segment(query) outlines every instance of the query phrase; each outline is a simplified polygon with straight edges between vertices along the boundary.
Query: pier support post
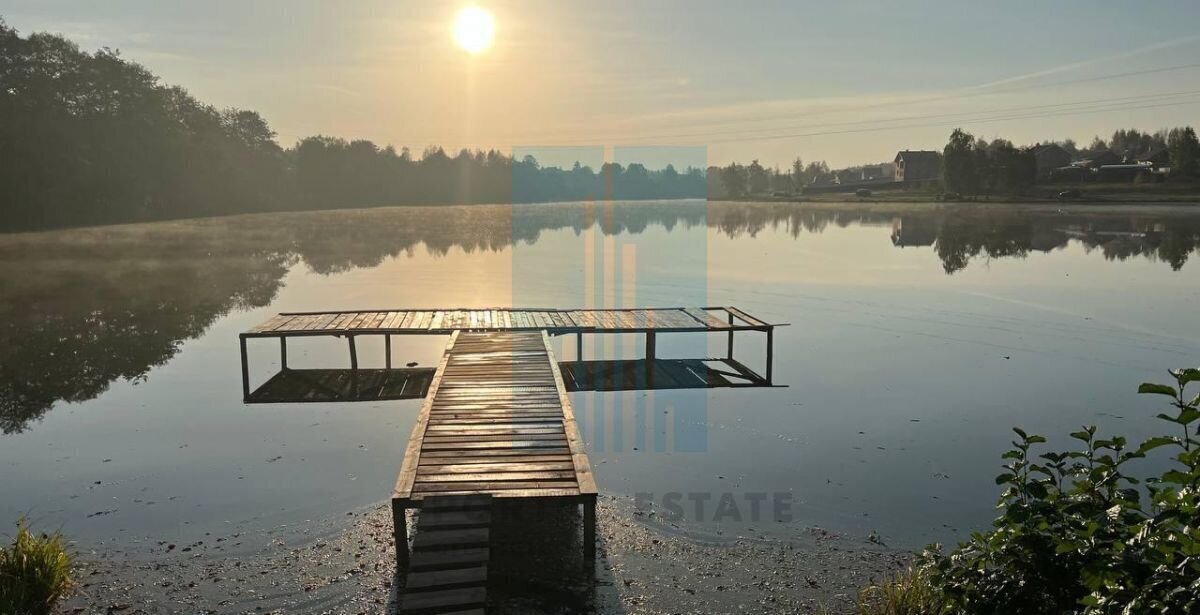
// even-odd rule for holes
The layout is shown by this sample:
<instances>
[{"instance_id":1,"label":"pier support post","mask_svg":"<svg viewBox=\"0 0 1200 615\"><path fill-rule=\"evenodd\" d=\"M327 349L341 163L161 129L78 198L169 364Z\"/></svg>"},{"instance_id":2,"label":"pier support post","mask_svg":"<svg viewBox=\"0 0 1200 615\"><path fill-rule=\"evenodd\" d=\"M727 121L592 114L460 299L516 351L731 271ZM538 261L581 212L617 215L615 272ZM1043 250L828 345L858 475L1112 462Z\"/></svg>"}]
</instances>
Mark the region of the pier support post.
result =
<instances>
[{"instance_id":1,"label":"pier support post","mask_svg":"<svg viewBox=\"0 0 1200 615\"><path fill-rule=\"evenodd\" d=\"M576 340L577 352L576 361L583 361L583 336L582 332L576 332Z\"/></svg>"},{"instance_id":2,"label":"pier support post","mask_svg":"<svg viewBox=\"0 0 1200 615\"><path fill-rule=\"evenodd\" d=\"M767 339L766 342L766 380L768 385L772 384L773 360L773 327L766 330Z\"/></svg>"},{"instance_id":3,"label":"pier support post","mask_svg":"<svg viewBox=\"0 0 1200 615\"><path fill-rule=\"evenodd\" d=\"M280 354L281 370L288 370L287 353L287 340L285 336L279 336L280 348Z\"/></svg>"},{"instance_id":4,"label":"pier support post","mask_svg":"<svg viewBox=\"0 0 1200 615\"><path fill-rule=\"evenodd\" d=\"M728 334L727 359L733 359L734 345L734 331L731 329ZM729 313L728 318L729 325L732 327L734 323L734 318L731 312Z\"/></svg>"},{"instance_id":5,"label":"pier support post","mask_svg":"<svg viewBox=\"0 0 1200 615\"><path fill-rule=\"evenodd\" d=\"M656 333L649 330L646 334L646 385L653 389L654 375L654 366L656 355Z\"/></svg>"},{"instance_id":6,"label":"pier support post","mask_svg":"<svg viewBox=\"0 0 1200 615\"><path fill-rule=\"evenodd\" d=\"M392 369L392 361L391 338L391 334L385 334L385 369Z\"/></svg>"},{"instance_id":7,"label":"pier support post","mask_svg":"<svg viewBox=\"0 0 1200 615\"><path fill-rule=\"evenodd\" d=\"M355 336L351 335L348 338L351 366L351 399L357 400L359 395L358 368L358 363Z\"/></svg>"},{"instance_id":8,"label":"pier support post","mask_svg":"<svg viewBox=\"0 0 1200 615\"><path fill-rule=\"evenodd\" d=\"M239 336L242 384L243 396L243 401L248 401L250 396L248 368L247 341L244 336Z\"/></svg>"},{"instance_id":9,"label":"pier support post","mask_svg":"<svg viewBox=\"0 0 1200 615\"><path fill-rule=\"evenodd\" d=\"M398 567L403 570L407 570L409 566L410 555L408 542L407 519L407 508L393 500L392 506L394 529L395 548Z\"/></svg>"},{"instance_id":10,"label":"pier support post","mask_svg":"<svg viewBox=\"0 0 1200 615\"><path fill-rule=\"evenodd\" d=\"M596 496L592 495L585 500L583 506L584 511L583 526L583 556L585 568L594 568L596 553Z\"/></svg>"}]
</instances>

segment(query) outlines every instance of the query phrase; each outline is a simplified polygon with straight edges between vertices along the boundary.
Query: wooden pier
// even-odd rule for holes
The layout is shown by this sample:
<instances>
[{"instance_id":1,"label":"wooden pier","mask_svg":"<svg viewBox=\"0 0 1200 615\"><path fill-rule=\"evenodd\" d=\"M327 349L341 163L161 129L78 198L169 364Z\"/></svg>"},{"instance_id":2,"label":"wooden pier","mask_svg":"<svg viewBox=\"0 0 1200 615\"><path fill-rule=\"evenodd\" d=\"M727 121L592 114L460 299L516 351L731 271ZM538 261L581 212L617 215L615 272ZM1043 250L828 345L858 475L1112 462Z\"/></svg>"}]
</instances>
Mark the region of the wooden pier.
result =
<instances>
[{"instance_id":1,"label":"wooden pier","mask_svg":"<svg viewBox=\"0 0 1200 615\"><path fill-rule=\"evenodd\" d=\"M281 314L240 335L243 397L249 403L424 398L393 492L392 502L398 565L409 574L400 612L474 612L486 605L489 509L493 499L581 507L584 569L591 570L595 559L597 488L568 396L568 391L772 385L773 325L731 307L600 310L492 309L331 311ZM298 370L288 367L288 338L339 336L348 340L350 369ZM727 333L727 355L721 358L667 359L656 357L659 333ZM392 369L392 335L450 335L436 369ZM645 359L629 361L582 361L583 334L638 333L645 335ZM259 338L278 338L281 372L251 392L246 342ZM735 333L750 331L766 334L766 375L760 375L733 358ZM384 336L384 369L360 369L355 338L365 335ZM551 335L576 335L576 361L559 364L551 347ZM407 518L416 509L418 533L410 553Z\"/></svg>"}]
</instances>

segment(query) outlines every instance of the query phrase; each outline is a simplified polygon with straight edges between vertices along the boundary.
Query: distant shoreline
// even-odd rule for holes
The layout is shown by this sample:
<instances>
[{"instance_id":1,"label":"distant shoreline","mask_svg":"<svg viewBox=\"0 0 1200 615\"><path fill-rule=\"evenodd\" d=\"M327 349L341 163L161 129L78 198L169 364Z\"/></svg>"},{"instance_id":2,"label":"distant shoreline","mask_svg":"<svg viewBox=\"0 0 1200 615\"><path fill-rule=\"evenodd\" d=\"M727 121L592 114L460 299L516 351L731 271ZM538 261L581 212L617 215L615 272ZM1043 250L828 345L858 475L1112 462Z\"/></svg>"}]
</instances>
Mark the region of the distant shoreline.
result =
<instances>
[{"instance_id":1,"label":"distant shoreline","mask_svg":"<svg viewBox=\"0 0 1200 615\"><path fill-rule=\"evenodd\" d=\"M1200 206L1200 197L1186 199L1122 200L1098 199L1058 199L1031 197L1027 198L998 198L970 200L952 200L942 201L927 197L918 197L908 198L891 196L883 197L856 197L850 198L839 194L837 199L821 197L729 197L718 199L707 199L712 202L783 203L808 204L902 204L953 205L1022 205L1026 204L1068 206Z\"/></svg>"},{"instance_id":2,"label":"distant shoreline","mask_svg":"<svg viewBox=\"0 0 1200 615\"><path fill-rule=\"evenodd\" d=\"M743 202L843 203L921 203L944 204L1053 204L1061 206L1070 205L1200 205L1200 186L1189 184L1164 184L1134 187L1128 184L1090 186L1081 191L1081 196L1074 198L1060 198L1056 196L1061 192L1078 188L1066 185L1049 185L1036 189L1033 193L1019 196L1001 195L976 196L943 200L937 195L926 192L897 190L893 189L876 191L867 186L861 187L872 192L870 196L858 197L852 191L806 195L802 194L783 196L759 195L710 199Z\"/></svg>"},{"instance_id":3,"label":"distant shoreline","mask_svg":"<svg viewBox=\"0 0 1200 615\"><path fill-rule=\"evenodd\" d=\"M1073 199L1067 200L1033 197L1000 197L991 199L942 201L926 195L883 194L879 196L858 197L841 193L825 195L786 197L760 196L699 199L662 199L591 201L593 205L609 202L626 204L692 201L698 203L726 203L803 206L822 208L841 208L902 213L943 209L993 209L997 211L1051 211L1063 209L1084 213L1148 212L1165 213L1176 212L1197 213L1193 209L1200 208L1200 194L1186 199L1121 200L1111 199ZM387 209L438 210L447 208L502 207L523 207L583 205L585 201L551 201L545 202L495 203L473 203L430 205L397 204L347 208L282 210L266 212L247 212L210 216L118 221L108 223L38 228L0 229L0 237L92 229L107 229L131 226L190 223L225 219L347 213Z\"/></svg>"}]
</instances>

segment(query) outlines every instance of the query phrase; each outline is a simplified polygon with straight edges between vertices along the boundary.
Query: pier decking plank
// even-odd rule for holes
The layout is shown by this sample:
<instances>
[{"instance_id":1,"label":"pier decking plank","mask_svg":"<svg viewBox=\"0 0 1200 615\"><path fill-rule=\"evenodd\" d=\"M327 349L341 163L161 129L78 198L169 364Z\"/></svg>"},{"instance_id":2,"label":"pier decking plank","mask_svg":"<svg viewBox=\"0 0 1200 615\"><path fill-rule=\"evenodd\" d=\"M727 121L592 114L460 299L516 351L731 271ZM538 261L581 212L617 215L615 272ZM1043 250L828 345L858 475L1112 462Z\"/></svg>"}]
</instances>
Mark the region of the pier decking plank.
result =
<instances>
[{"instance_id":1,"label":"pier decking plank","mask_svg":"<svg viewBox=\"0 0 1200 615\"><path fill-rule=\"evenodd\" d=\"M411 438L394 496L406 504L414 504L429 496L445 493L488 493L496 497L543 496L548 490L575 495L596 494L596 488L562 379L545 333L539 332L457 333L448 345ZM475 323L494 323L490 312L479 311Z\"/></svg>"}]
</instances>

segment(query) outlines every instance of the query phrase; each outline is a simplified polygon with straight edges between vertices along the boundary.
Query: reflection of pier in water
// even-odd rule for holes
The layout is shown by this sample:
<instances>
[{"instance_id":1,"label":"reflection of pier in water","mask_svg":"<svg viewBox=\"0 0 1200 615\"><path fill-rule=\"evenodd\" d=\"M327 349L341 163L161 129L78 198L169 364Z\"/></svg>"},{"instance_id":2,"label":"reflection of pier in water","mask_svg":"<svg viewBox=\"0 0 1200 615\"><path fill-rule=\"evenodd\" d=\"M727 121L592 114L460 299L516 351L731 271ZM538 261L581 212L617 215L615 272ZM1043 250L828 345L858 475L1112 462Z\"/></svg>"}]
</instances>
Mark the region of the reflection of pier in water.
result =
<instances>
[{"instance_id":1,"label":"reflection of pier in water","mask_svg":"<svg viewBox=\"0 0 1200 615\"><path fill-rule=\"evenodd\" d=\"M249 403L355 402L418 399L425 397L436 370L432 368L295 369L284 367L254 391L244 400Z\"/></svg>"},{"instance_id":2,"label":"reflection of pier in water","mask_svg":"<svg viewBox=\"0 0 1200 615\"><path fill-rule=\"evenodd\" d=\"M559 362L567 392L759 387L773 386L766 378L734 359L632 359ZM276 373L243 400L247 403L297 403L370 402L416 399L425 398L436 368L285 369Z\"/></svg>"}]
</instances>

